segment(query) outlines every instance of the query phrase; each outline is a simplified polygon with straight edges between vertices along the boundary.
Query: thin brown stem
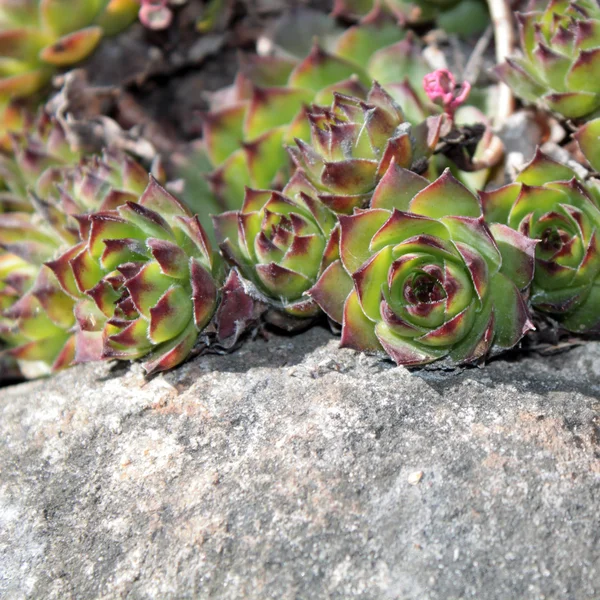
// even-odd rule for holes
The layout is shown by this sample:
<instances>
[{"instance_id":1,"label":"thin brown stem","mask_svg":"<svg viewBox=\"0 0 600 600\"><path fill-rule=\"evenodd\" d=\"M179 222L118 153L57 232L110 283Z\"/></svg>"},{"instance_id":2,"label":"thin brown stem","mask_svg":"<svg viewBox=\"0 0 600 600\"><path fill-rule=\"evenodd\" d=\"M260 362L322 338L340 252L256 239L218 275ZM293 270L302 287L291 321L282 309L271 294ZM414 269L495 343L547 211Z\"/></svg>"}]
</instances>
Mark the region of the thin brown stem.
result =
<instances>
[{"instance_id":1,"label":"thin brown stem","mask_svg":"<svg viewBox=\"0 0 600 600\"><path fill-rule=\"evenodd\" d=\"M511 55L515 44L514 30L511 15L511 10L509 4L509 0L488 0L488 5L493 26L495 39L496 60L498 64L502 63L507 57ZM505 119L514 111L514 100L511 89L502 82L499 86L498 105L496 117L496 126L500 126Z\"/></svg>"}]
</instances>

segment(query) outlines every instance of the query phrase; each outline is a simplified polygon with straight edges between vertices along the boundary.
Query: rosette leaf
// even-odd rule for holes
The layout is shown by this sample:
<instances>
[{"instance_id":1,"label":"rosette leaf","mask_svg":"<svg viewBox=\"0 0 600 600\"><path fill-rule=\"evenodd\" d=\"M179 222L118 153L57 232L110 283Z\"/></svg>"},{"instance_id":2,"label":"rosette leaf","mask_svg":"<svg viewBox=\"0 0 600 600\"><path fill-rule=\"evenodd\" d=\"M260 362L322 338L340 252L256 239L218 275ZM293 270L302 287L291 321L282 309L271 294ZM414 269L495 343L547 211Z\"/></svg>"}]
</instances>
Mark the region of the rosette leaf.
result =
<instances>
[{"instance_id":1,"label":"rosette leaf","mask_svg":"<svg viewBox=\"0 0 600 600\"><path fill-rule=\"evenodd\" d=\"M216 309L223 271L220 259L212 250L209 241L196 216L152 179L137 202L129 201L114 208L103 210L80 218L81 242L47 264L65 291L77 302L74 311L77 321L75 340L75 361L80 362L103 359L133 360L144 357L144 367L148 373L170 369L187 358L201 333L211 321Z\"/></svg>"},{"instance_id":2,"label":"rosette leaf","mask_svg":"<svg viewBox=\"0 0 600 600\"><path fill-rule=\"evenodd\" d=\"M345 31L327 50L316 43L308 55L302 59L250 56L244 58L234 85L215 94L213 104L216 108L203 116L204 149L213 170L207 178L216 200L217 210L239 209L245 186L261 189L281 188L290 175L289 161L284 147L296 138L307 141L311 138L305 108L311 104L330 104L335 91L365 99L374 78L389 89L389 93L402 99L408 116L420 116L424 111L423 103L427 100L421 88L421 80L430 68L420 54L420 48L414 36L399 28L392 18L377 12L364 22Z\"/></svg>"},{"instance_id":3,"label":"rosette leaf","mask_svg":"<svg viewBox=\"0 0 600 600\"><path fill-rule=\"evenodd\" d=\"M392 162L399 166L426 174L428 166L427 158L432 154L439 140L445 117L441 115L430 117L418 126L413 127L406 120L401 108L378 83L374 83L365 100L335 92L331 108L313 107L308 115L311 128L311 145L296 139L296 147L289 147L290 154L297 167L303 169L313 185L319 190L319 198L336 213L351 214L355 207L365 207L375 187Z\"/></svg>"},{"instance_id":4,"label":"rosette leaf","mask_svg":"<svg viewBox=\"0 0 600 600\"><path fill-rule=\"evenodd\" d=\"M533 277L533 254L535 242L505 226L498 226L492 233L483 220L478 200L446 170L434 183L392 164L375 190L370 209L340 216L340 259L325 272L309 293L329 316L342 324L342 345L362 351L386 353L399 365L415 366L446 358L455 363L470 363L482 360L495 348L504 349L513 347L531 327L523 293ZM351 290L342 307L330 291L345 274Z\"/></svg>"},{"instance_id":5,"label":"rosette leaf","mask_svg":"<svg viewBox=\"0 0 600 600\"><path fill-rule=\"evenodd\" d=\"M306 296L305 292L314 285L318 277L338 256L338 232L335 215L317 198L317 191L310 183L302 171L298 170L283 192L247 189L241 210L226 212L213 218L216 232L221 244L222 253L231 265L236 266L244 277L255 285L264 300L287 315L295 317L311 317L319 311L315 302Z\"/></svg>"},{"instance_id":6,"label":"rosette leaf","mask_svg":"<svg viewBox=\"0 0 600 600\"><path fill-rule=\"evenodd\" d=\"M71 65L82 60L93 51L104 35L114 35L135 20L139 6L137 0L27 0L14 2L3 2L0 6L0 99L23 97L36 92L48 83L56 68Z\"/></svg>"},{"instance_id":7,"label":"rosette leaf","mask_svg":"<svg viewBox=\"0 0 600 600\"><path fill-rule=\"evenodd\" d=\"M537 103L547 110L555 112L569 119L588 119L600 106L600 85L597 74L600 70L600 7L595 0L580 0L574 3L561 0L551 0L547 3L531 2L533 11L516 14L519 22L522 55L509 58L497 68L497 73L523 101L530 103Z\"/></svg>"},{"instance_id":8,"label":"rosette leaf","mask_svg":"<svg viewBox=\"0 0 600 600\"><path fill-rule=\"evenodd\" d=\"M570 168L554 161L538 151L535 157L519 175L516 182L494 191L480 194L486 219L492 223L501 223L537 241L535 275L531 289L531 303L535 309L550 314L567 330L577 333L600 330L600 210L585 184L580 183Z\"/></svg>"}]
</instances>

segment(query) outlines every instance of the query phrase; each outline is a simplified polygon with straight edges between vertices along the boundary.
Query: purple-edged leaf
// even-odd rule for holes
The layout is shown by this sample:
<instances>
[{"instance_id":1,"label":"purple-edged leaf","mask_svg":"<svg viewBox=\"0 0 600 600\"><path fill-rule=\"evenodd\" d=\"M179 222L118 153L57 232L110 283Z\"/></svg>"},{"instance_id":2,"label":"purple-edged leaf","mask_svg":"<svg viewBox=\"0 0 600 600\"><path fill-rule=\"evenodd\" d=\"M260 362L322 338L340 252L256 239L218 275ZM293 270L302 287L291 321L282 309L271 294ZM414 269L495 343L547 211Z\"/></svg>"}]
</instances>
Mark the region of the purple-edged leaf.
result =
<instances>
[{"instance_id":1,"label":"purple-edged leaf","mask_svg":"<svg viewBox=\"0 0 600 600\"><path fill-rule=\"evenodd\" d=\"M335 194L364 194L372 191L376 184L377 162L366 159L350 159L342 161L325 163L320 182Z\"/></svg>"},{"instance_id":2,"label":"purple-edged leaf","mask_svg":"<svg viewBox=\"0 0 600 600\"><path fill-rule=\"evenodd\" d=\"M452 347L450 356L455 362L464 364L475 363L487 356L494 340L495 323L492 298L489 296L482 308L476 315L473 325L467 335L457 344Z\"/></svg>"},{"instance_id":3,"label":"purple-edged leaf","mask_svg":"<svg viewBox=\"0 0 600 600\"><path fill-rule=\"evenodd\" d=\"M116 303L122 295L116 291L110 283L103 279L95 286L87 292L87 295L93 299L98 308L106 317L110 317L113 315Z\"/></svg>"},{"instance_id":4,"label":"purple-edged leaf","mask_svg":"<svg viewBox=\"0 0 600 600\"><path fill-rule=\"evenodd\" d=\"M210 160L213 165L219 165L241 146L240 144L243 138L243 124L247 108L247 102L242 102L217 111L201 114L202 123L204 146Z\"/></svg>"},{"instance_id":5,"label":"purple-edged leaf","mask_svg":"<svg viewBox=\"0 0 600 600\"><path fill-rule=\"evenodd\" d=\"M439 238L446 241L450 239L449 232L442 222L422 216L394 209L390 217L376 233L372 237L369 246L370 251L375 252L388 245L396 245L418 235L427 235Z\"/></svg>"},{"instance_id":6,"label":"purple-edged leaf","mask_svg":"<svg viewBox=\"0 0 600 600\"><path fill-rule=\"evenodd\" d=\"M356 292L354 289L347 297L344 307L340 347L345 348L349 348L365 352L382 352L382 347L375 334L375 327L373 322L367 318L362 309Z\"/></svg>"},{"instance_id":7,"label":"purple-edged leaf","mask_svg":"<svg viewBox=\"0 0 600 600\"><path fill-rule=\"evenodd\" d=\"M547 187L533 187L523 184L519 195L509 214L508 225L517 230L523 219L531 213L538 217L545 213L552 211L560 204L567 201L565 194L558 190L554 190Z\"/></svg>"},{"instance_id":8,"label":"purple-edged leaf","mask_svg":"<svg viewBox=\"0 0 600 600\"><path fill-rule=\"evenodd\" d=\"M245 116L244 127L244 138L253 139L273 128L288 124L294 117L303 104L312 102L313 94L310 90L287 87L277 87L261 88L255 87Z\"/></svg>"},{"instance_id":9,"label":"purple-edged leaf","mask_svg":"<svg viewBox=\"0 0 600 600\"><path fill-rule=\"evenodd\" d=\"M228 239L237 246L238 232L238 211L228 211L211 217L216 237L219 243L221 243Z\"/></svg>"},{"instance_id":10,"label":"purple-edged leaf","mask_svg":"<svg viewBox=\"0 0 600 600\"><path fill-rule=\"evenodd\" d=\"M585 300L573 311L565 316L561 321L562 326L568 330L577 333L582 333L590 331L596 332L600 330L600 285L596 284L591 286L590 291Z\"/></svg>"},{"instance_id":11,"label":"purple-edged leaf","mask_svg":"<svg viewBox=\"0 0 600 600\"><path fill-rule=\"evenodd\" d=\"M448 168L439 178L415 195L409 206L411 212L434 218L439 218L448 216L480 217L481 209L478 199L464 186L454 178Z\"/></svg>"},{"instance_id":12,"label":"purple-edged leaf","mask_svg":"<svg viewBox=\"0 0 600 600\"><path fill-rule=\"evenodd\" d=\"M353 284L352 280L343 267L340 260L336 260L329 265L324 271L314 286L307 292L310 297L314 299L321 309L334 321L341 324L343 320L344 306L346 300L353 288Z\"/></svg>"},{"instance_id":13,"label":"purple-edged leaf","mask_svg":"<svg viewBox=\"0 0 600 600\"><path fill-rule=\"evenodd\" d=\"M78 290L83 293L95 286L100 280L103 274L97 262L91 255L88 249L84 248L69 261Z\"/></svg>"},{"instance_id":14,"label":"purple-edged leaf","mask_svg":"<svg viewBox=\"0 0 600 600\"><path fill-rule=\"evenodd\" d=\"M192 288L192 299L194 319L194 323L199 331L203 329L209 321L213 314L216 307L217 299L217 288L213 277L197 259L190 258L190 277Z\"/></svg>"},{"instance_id":15,"label":"purple-edged leaf","mask_svg":"<svg viewBox=\"0 0 600 600\"><path fill-rule=\"evenodd\" d=\"M69 328L74 324L73 307L73 300L62 290L50 269L42 267L39 272L38 276L31 290L31 294L37 299L52 322L65 329Z\"/></svg>"},{"instance_id":16,"label":"purple-edged leaf","mask_svg":"<svg viewBox=\"0 0 600 600\"><path fill-rule=\"evenodd\" d=\"M318 197L321 202L330 210L337 214L351 215L355 208L363 208L367 206L370 198L370 194L347 195L339 194L319 194Z\"/></svg>"},{"instance_id":17,"label":"purple-edged leaf","mask_svg":"<svg viewBox=\"0 0 600 600\"><path fill-rule=\"evenodd\" d=\"M102 37L102 28L95 26L91 26L66 35L57 40L53 45L45 47L40 53L41 60L49 64L60 67L64 66L71 65L82 60L92 52L99 42Z\"/></svg>"},{"instance_id":18,"label":"purple-edged leaf","mask_svg":"<svg viewBox=\"0 0 600 600\"><path fill-rule=\"evenodd\" d=\"M90 215L91 226L88 246L90 254L96 259L99 259L104 250L104 240L109 239L129 238L136 239L143 241L146 238L141 230L116 214L107 212Z\"/></svg>"},{"instance_id":19,"label":"purple-edged leaf","mask_svg":"<svg viewBox=\"0 0 600 600\"><path fill-rule=\"evenodd\" d=\"M410 322L394 311L387 300L383 299L380 306L380 311L381 317L387 328L396 335L402 337L414 338L424 334L426 330Z\"/></svg>"},{"instance_id":20,"label":"purple-edged leaf","mask_svg":"<svg viewBox=\"0 0 600 600\"><path fill-rule=\"evenodd\" d=\"M521 186L517 183L512 183L488 192L480 191L479 195L485 218L488 223L507 223L511 209L517 198L521 190Z\"/></svg>"},{"instance_id":21,"label":"purple-edged leaf","mask_svg":"<svg viewBox=\"0 0 600 600\"><path fill-rule=\"evenodd\" d=\"M127 202L127 204L118 207L118 212L124 219L133 224L148 236L160 239L173 240L174 238L172 230L166 220L158 213L138 203L132 202Z\"/></svg>"},{"instance_id":22,"label":"purple-edged leaf","mask_svg":"<svg viewBox=\"0 0 600 600\"><path fill-rule=\"evenodd\" d=\"M369 85L369 79L357 65L327 53L315 43L309 55L293 70L288 81L288 87L310 89L316 93L323 88L339 81L344 80L356 75L365 85Z\"/></svg>"},{"instance_id":23,"label":"purple-edged leaf","mask_svg":"<svg viewBox=\"0 0 600 600\"><path fill-rule=\"evenodd\" d=\"M31 361L41 361L49 364L53 364L59 356L69 338L69 334L64 334L31 341L13 348L10 348L7 352L8 355L18 360Z\"/></svg>"},{"instance_id":24,"label":"purple-edged leaf","mask_svg":"<svg viewBox=\"0 0 600 600\"><path fill-rule=\"evenodd\" d=\"M139 204L151 210L165 218L176 216L190 216L189 210L176 198L166 190L151 176L150 176L148 185L145 190L140 199Z\"/></svg>"},{"instance_id":25,"label":"purple-edged leaf","mask_svg":"<svg viewBox=\"0 0 600 600\"><path fill-rule=\"evenodd\" d=\"M441 326L416 339L418 342L427 346L432 346L437 347L454 345L461 341L468 333L473 325L475 319L476 311L475 305L470 305L454 317L446 321Z\"/></svg>"},{"instance_id":26,"label":"purple-edged leaf","mask_svg":"<svg viewBox=\"0 0 600 600\"><path fill-rule=\"evenodd\" d=\"M517 344L526 332L535 329L529 318L529 313L523 297L515 285L501 273L497 273L491 280L491 293L494 304L495 334L494 343L503 348L510 348Z\"/></svg>"},{"instance_id":27,"label":"purple-edged leaf","mask_svg":"<svg viewBox=\"0 0 600 600\"><path fill-rule=\"evenodd\" d=\"M135 306L139 313L149 319L150 317L150 309L154 306L169 287L172 281L163 275L157 262L149 262L141 268L138 273L126 281L124 285L128 290Z\"/></svg>"},{"instance_id":28,"label":"purple-edged leaf","mask_svg":"<svg viewBox=\"0 0 600 600\"><path fill-rule=\"evenodd\" d=\"M159 265L161 270L165 275L179 279L187 277L189 272L188 267L188 258L185 252L176 244L165 240L151 238L146 242L154 258Z\"/></svg>"},{"instance_id":29,"label":"purple-edged leaf","mask_svg":"<svg viewBox=\"0 0 600 600\"><path fill-rule=\"evenodd\" d=\"M220 292L221 299L215 317L215 323L219 342L228 348L233 347L241 335L252 322L257 318L256 302L246 293L237 269L232 269L229 274L225 283Z\"/></svg>"},{"instance_id":30,"label":"purple-edged leaf","mask_svg":"<svg viewBox=\"0 0 600 600\"><path fill-rule=\"evenodd\" d=\"M424 178L393 163L392 162L387 170L377 185L373 193L370 208L380 208L390 210L395 208L402 211L408 211L410 203L414 196L428 186L429 182Z\"/></svg>"},{"instance_id":31,"label":"purple-edged leaf","mask_svg":"<svg viewBox=\"0 0 600 600\"><path fill-rule=\"evenodd\" d=\"M585 248L585 253L577 270L577 273L572 282L572 285L578 285L594 281L597 279L600 274L600 235L598 230L594 230L586 249Z\"/></svg>"},{"instance_id":32,"label":"purple-edged leaf","mask_svg":"<svg viewBox=\"0 0 600 600\"><path fill-rule=\"evenodd\" d=\"M533 240L504 225L496 223L491 223L490 229L499 250L502 256L502 265L500 271L503 274L516 285L518 289L523 290L530 284L533 278L535 263L535 249L537 244L537 240Z\"/></svg>"},{"instance_id":33,"label":"purple-edged leaf","mask_svg":"<svg viewBox=\"0 0 600 600\"><path fill-rule=\"evenodd\" d=\"M600 95L595 93L587 92L567 92L565 93L554 93L543 96L543 100L551 110L571 119L577 119L585 116L591 113L600 106Z\"/></svg>"},{"instance_id":34,"label":"purple-edged leaf","mask_svg":"<svg viewBox=\"0 0 600 600\"><path fill-rule=\"evenodd\" d=\"M187 328L176 337L162 345L149 355L148 360L144 362L143 366L147 373L150 374L171 369L185 360L189 355L198 337L198 333L192 321Z\"/></svg>"},{"instance_id":35,"label":"purple-edged leaf","mask_svg":"<svg viewBox=\"0 0 600 600\"><path fill-rule=\"evenodd\" d=\"M56 356L52 364L51 369L52 372L56 372L72 366L74 364L75 356L75 347L76 339L75 335L70 335Z\"/></svg>"},{"instance_id":36,"label":"purple-edged leaf","mask_svg":"<svg viewBox=\"0 0 600 600\"><path fill-rule=\"evenodd\" d=\"M374 235L390 217L389 211L382 209L372 209L349 216L340 216L339 219L341 231L340 244L340 255L343 265L349 273L355 272L373 254L369 249L370 241Z\"/></svg>"},{"instance_id":37,"label":"purple-edged leaf","mask_svg":"<svg viewBox=\"0 0 600 600\"><path fill-rule=\"evenodd\" d=\"M100 264L102 268L108 271L114 270L121 264L135 261L146 260L148 257L148 252L143 242L137 239L125 238L111 239L104 240L104 250L100 258Z\"/></svg>"},{"instance_id":38,"label":"purple-edged leaf","mask_svg":"<svg viewBox=\"0 0 600 600\"><path fill-rule=\"evenodd\" d=\"M136 356L144 354L150 350L152 345L148 337L148 322L144 317L139 317L131 321L125 321L119 326L110 321L105 327L104 332L104 357L119 358L127 358L127 355L116 356L113 352L123 350L133 350Z\"/></svg>"},{"instance_id":39,"label":"purple-edged leaf","mask_svg":"<svg viewBox=\"0 0 600 600\"><path fill-rule=\"evenodd\" d=\"M280 266L301 274L308 278L314 280L318 272L322 260L325 243L321 236L312 234L313 235L295 236L289 249L283 258L280 262Z\"/></svg>"},{"instance_id":40,"label":"purple-edged leaf","mask_svg":"<svg viewBox=\"0 0 600 600\"><path fill-rule=\"evenodd\" d=\"M444 265L444 272L443 285L446 296L445 318L449 319L455 316L471 303L473 302L473 285L470 275L463 265L458 265L451 261L446 261Z\"/></svg>"},{"instance_id":41,"label":"purple-edged leaf","mask_svg":"<svg viewBox=\"0 0 600 600\"><path fill-rule=\"evenodd\" d=\"M568 181L576 176L575 172L567 166L554 160L542 152L538 147L533 159L528 163L517 177L515 182L525 184L529 186L541 186L551 181L563 180Z\"/></svg>"},{"instance_id":42,"label":"purple-edged leaf","mask_svg":"<svg viewBox=\"0 0 600 600\"><path fill-rule=\"evenodd\" d=\"M71 248L56 259L45 263L52 271L56 277L63 290L73 297L78 298L82 295L77 285L73 273L70 261L76 256L85 248L85 244L81 243Z\"/></svg>"},{"instance_id":43,"label":"purple-edged leaf","mask_svg":"<svg viewBox=\"0 0 600 600\"><path fill-rule=\"evenodd\" d=\"M598 72L600 72L600 48L596 47L588 50L581 50L565 79L566 89L574 91L579 91L590 92L596 94L600 94L600 78L598 78ZM559 89L555 85L555 89Z\"/></svg>"},{"instance_id":44,"label":"purple-edged leaf","mask_svg":"<svg viewBox=\"0 0 600 600\"><path fill-rule=\"evenodd\" d=\"M491 273L495 272L501 267L502 257L486 223L485 222L483 216L477 218L463 217L453 217L451 216L441 219L451 234L453 243L464 243L477 250L478 252L485 260Z\"/></svg>"},{"instance_id":45,"label":"purple-edged leaf","mask_svg":"<svg viewBox=\"0 0 600 600\"><path fill-rule=\"evenodd\" d=\"M600 172L600 118L590 121L579 128L574 136L577 141L582 152L592 167L596 172Z\"/></svg>"},{"instance_id":46,"label":"purple-edged leaf","mask_svg":"<svg viewBox=\"0 0 600 600\"><path fill-rule=\"evenodd\" d=\"M382 297L382 288L387 282L388 274L392 261L392 247L386 246L373 256L356 271L351 275L354 281L354 285L363 311L371 320L376 321L380 318L379 308Z\"/></svg>"},{"instance_id":47,"label":"purple-edged leaf","mask_svg":"<svg viewBox=\"0 0 600 600\"><path fill-rule=\"evenodd\" d=\"M489 277L490 275L487 263L479 252L475 249L463 243L455 243L456 247L463 258L466 267L471 277L472 282L477 295L481 302L484 300L489 288Z\"/></svg>"},{"instance_id":48,"label":"purple-edged leaf","mask_svg":"<svg viewBox=\"0 0 600 600\"><path fill-rule=\"evenodd\" d=\"M545 92L544 87L534 80L524 67L520 64L518 59L513 59L507 58L505 63L498 65L494 70L495 74L502 80L521 98L528 102L533 103L537 101Z\"/></svg>"},{"instance_id":49,"label":"purple-edged leaf","mask_svg":"<svg viewBox=\"0 0 600 600\"><path fill-rule=\"evenodd\" d=\"M303 275L280 266L274 263L264 265L256 265L256 271L257 277L268 294L276 298L284 298L288 300L293 300L299 298L312 284L311 280Z\"/></svg>"},{"instance_id":50,"label":"purple-edged leaf","mask_svg":"<svg viewBox=\"0 0 600 600\"><path fill-rule=\"evenodd\" d=\"M428 347L416 344L411 339L401 337L395 334L385 322L381 321L375 326L375 332L379 341L392 360L401 366L417 366L429 363L444 357L449 350L432 347Z\"/></svg>"},{"instance_id":51,"label":"purple-edged leaf","mask_svg":"<svg viewBox=\"0 0 600 600\"><path fill-rule=\"evenodd\" d=\"M400 168L408 169L412 165L414 156L413 145L409 133L397 136L389 140L384 150L378 165L376 175L376 181L382 177L393 163Z\"/></svg>"},{"instance_id":52,"label":"purple-edged leaf","mask_svg":"<svg viewBox=\"0 0 600 600\"><path fill-rule=\"evenodd\" d=\"M150 310L150 322L148 330L148 337L152 343L159 344L171 339L180 333L192 319L192 306L190 302L188 293L181 286L177 285L167 290Z\"/></svg>"}]
</instances>

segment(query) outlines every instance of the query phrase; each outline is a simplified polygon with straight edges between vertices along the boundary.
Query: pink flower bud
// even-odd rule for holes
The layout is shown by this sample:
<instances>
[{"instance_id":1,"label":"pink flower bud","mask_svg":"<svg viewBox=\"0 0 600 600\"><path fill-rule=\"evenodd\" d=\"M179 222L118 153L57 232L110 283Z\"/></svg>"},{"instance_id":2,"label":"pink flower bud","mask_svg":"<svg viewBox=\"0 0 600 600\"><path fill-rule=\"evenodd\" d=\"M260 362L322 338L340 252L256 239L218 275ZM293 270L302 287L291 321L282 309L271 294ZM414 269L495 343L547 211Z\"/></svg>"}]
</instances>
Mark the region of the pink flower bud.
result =
<instances>
[{"instance_id":1,"label":"pink flower bud","mask_svg":"<svg viewBox=\"0 0 600 600\"><path fill-rule=\"evenodd\" d=\"M430 100L443 107L445 112L452 115L457 108L465 101L470 92L471 86L469 82L463 82L460 86L456 84L456 81L452 73L446 69L439 69L426 75L423 79L423 87Z\"/></svg>"},{"instance_id":2,"label":"pink flower bud","mask_svg":"<svg viewBox=\"0 0 600 600\"><path fill-rule=\"evenodd\" d=\"M165 29L170 25L173 16L171 10L167 7L168 0L141 0L141 7L139 13L139 18L143 25L150 29L157 30Z\"/></svg>"}]
</instances>

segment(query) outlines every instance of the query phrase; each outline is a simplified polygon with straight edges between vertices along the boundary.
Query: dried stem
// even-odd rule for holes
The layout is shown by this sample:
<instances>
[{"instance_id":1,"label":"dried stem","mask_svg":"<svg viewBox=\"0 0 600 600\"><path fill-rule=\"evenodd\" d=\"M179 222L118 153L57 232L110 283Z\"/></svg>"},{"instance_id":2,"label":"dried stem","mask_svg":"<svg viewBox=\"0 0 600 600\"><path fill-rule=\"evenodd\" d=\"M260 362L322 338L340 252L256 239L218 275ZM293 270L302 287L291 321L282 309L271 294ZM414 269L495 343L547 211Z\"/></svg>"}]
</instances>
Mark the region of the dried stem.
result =
<instances>
[{"instance_id":1,"label":"dried stem","mask_svg":"<svg viewBox=\"0 0 600 600\"><path fill-rule=\"evenodd\" d=\"M506 58L512 54L515 42L509 0L488 0L488 5L494 30L496 55L496 60L498 64L502 63ZM514 111L514 100L511 89L502 82L499 86L498 107L496 118L496 126L499 126Z\"/></svg>"}]
</instances>

